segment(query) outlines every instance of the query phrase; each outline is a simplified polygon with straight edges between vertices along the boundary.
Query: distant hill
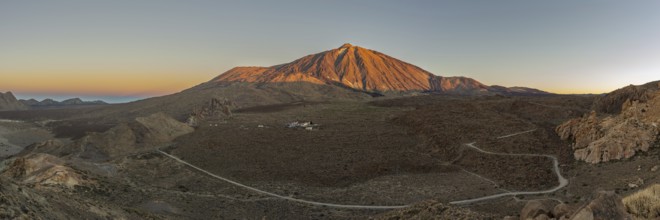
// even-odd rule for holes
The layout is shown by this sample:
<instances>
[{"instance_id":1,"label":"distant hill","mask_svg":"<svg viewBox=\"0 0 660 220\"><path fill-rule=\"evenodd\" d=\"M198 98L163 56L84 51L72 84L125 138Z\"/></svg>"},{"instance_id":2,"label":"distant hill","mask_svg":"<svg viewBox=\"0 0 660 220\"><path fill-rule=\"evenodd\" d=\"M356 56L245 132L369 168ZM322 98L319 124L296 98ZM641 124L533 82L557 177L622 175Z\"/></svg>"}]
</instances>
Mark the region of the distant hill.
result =
<instances>
[{"instance_id":1,"label":"distant hill","mask_svg":"<svg viewBox=\"0 0 660 220\"><path fill-rule=\"evenodd\" d=\"M21 103L27 106L34 107L47 107L70 106L93 105L106 105L107 103L99 100L93 101L84 101L79 98L72 98L59 102L52 99L45 99L41 101L38 101L34 99L24 100L19 100Z\"/></svg>"},{"instance_id":2,"label":"distant hill","mask_svg":"<svg viewBox=\"0 0 660 220\"><path fill-rule=\"evenodd\" d=\"M345 44L338 48L306 56L289 63L268 67L236 67L224 73L213 79L208 83L233 83L237 82L260 83L304 82L318 84L334 85L367 92L385 93L390 92L439 92L449 94L469 95L488 94L517 95L538 95L550 93L534 89L519 87L508 88L500 86L488 86L468 77L445 77L435 75L421 68L379 52L349 44Z\"/></svg>"},{"instance_id":3,"label":"distant hill","mask_svg":"<svg viewBox=\"0 0 660 220\"><path fill-rule=\"evenodd\" d=\"M28 106L25 105L16 99L14 95L10 92L8 92L4 93L0 92L0 111L21 110L28 109Z\"/></svg>"},{"instance_id":4,"label":"distant hill","mask_svg":"<svg viewBox=\"0 0 660 220\"><path fill-rule=\"evenodd\" d=\"M506 87L495 85L489 87L489 91L494 92L498 94L504 95L519 96L537 96L548 95L552 95L552 93L551 93L537 89L525 87Z\"/></svg>"}]
</instances>

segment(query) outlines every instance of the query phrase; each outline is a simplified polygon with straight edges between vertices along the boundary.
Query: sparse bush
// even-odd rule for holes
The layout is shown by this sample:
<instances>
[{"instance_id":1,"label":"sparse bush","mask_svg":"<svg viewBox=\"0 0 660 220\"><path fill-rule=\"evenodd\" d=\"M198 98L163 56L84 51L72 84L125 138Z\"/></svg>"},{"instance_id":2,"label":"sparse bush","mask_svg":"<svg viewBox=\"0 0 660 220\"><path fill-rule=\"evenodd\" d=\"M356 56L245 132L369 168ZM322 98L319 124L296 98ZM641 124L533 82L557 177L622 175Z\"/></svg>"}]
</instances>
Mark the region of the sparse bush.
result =
<instances>
[{"instance_id":1,"label":"sparse bush","mask_svg":"<svg viewBox=\"0 0 660 220\"><path fill-rule=\"evenodd\" d=\"M656 219L660 218L660 184L655 184L645 189L644 189L624 198L623 201L627 211L638 219Z\"/></svg>"}]
</instances>

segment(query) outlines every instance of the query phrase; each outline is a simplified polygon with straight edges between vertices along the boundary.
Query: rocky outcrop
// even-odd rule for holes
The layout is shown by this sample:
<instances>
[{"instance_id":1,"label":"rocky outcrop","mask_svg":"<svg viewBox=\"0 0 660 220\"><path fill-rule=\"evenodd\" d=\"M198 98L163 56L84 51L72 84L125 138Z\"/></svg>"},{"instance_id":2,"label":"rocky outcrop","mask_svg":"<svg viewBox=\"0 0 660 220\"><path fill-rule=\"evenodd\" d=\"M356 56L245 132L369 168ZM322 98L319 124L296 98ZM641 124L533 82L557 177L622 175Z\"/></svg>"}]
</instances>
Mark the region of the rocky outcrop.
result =
<instances>
[{"instance_id":1,"label":"rocky outcrop","mask_svg":"<svg viewBox=\"0 0 660 220\"><path fill-rule=\"evenodd\" d=\"M620 197L613 192L609 191L602 191L597 193L596 198L589 203L589 204L575 212L570 219L573 220L583 220L616 219L631 219L629 214L626 211Z\"/></svg>"},{"instance_id":2,"label":"rocky outcrop","mask_svg":"<svg viewBox=\"0 0 660 220\"><path fill-rule=\"evenodd\" d=\"M633 156L639 151L648 151L658 140L660 120L660 91L652 94L648 95L647 101L643 101L628 99L621 104L621 113L617 115L600 115L594 111L580 118L573 119L566 122L557 127L556 131L562 139L572 141L572 146L574 150L574 158L591 163L596 163L629 158Z\"/></svg>"},{"instance_id":3,"label":"rocky outcrop","mask_svg":"<svg viewBox=\"0 0 660 220\"><path fill-rule=\"evenodd\" d=\"M552 217L551 212L553 208L547 202L543 202L539 200L533 200L526 203L526 204L521 211L520 216L520 220L526 220L530 219L533 220L539 218L543 218L543 217L547 218L551 215Z\"/></svg>"},{"instance_id":4,"label":"rocky outcrop","mask_svg":"<svg viewBox=\"0 0 660 220\"><path fill-rule=\"evenodd\" d=\"M94 183L78 171L77 171L65 165L65 161L63 159L47 154L39 153L14 159L12 163L3 171L1 175L12 178L24 184L32 186L36 188L45 187L49 187L72 188L79 185L89 185Z\"/></svg>"},{"instance_id":5,"label":"rocky outcrop","mask_svg":"<svg viewBox=\"0 0 660 220\"><path fill-rule=\"evenodd\" d=\"M509 219L532 220L556 220L602 220L617 219L624 220L631 219L630 215L626 210L624 203L619 195L612 191L600 191L595 193L591 200L587 203L582 205L577 204L571 205L563 203L556 204L556 201L544 200L534 200L528 201L521 211L519 218L509 217ZM557 205L552 206L552 202ZM642 205L646 207L646 203Z\"/></svg>"},{"instance_id":6,"label":"rocky outcrop","mask_svg":"<svg viewBox=\"0 0 660 220\"><path fill-rule=\"evenodd\" d=\"M188 118L186 123L190 126L194 127L199 125L202 121L208 118L216 118L220 116L232 117L232 113L231 109L235 107L235 104L231 101L225 98L226 99L211 98L206 104L201 107L194 109Z\"/></svg>"},{"instance_id":7,"label":"rocky outcrop","mask_svg":"<svg viewBox=\"0 0 660 220\"><path fill-rule=\"evenodd\" d=\"M29 108L23 104L24 103L19 102L11 92L1 93L0 91L0 111L19 110L24 110Z\"/></svg>"},{"instance_id":8,"label":"rocky outcrop","mask_svg":"<svg viewBox=\"0 0 660 220\"><path fill-rule=\"evenodd\" d=\"M436 220L445 219L468 219L472 220L481 219L494 219L494 216L477 212L467 209L448 205L432 200L422 202L410 207L385 213L375 217L372 219L381 220L388 220L411 219L425 220L438 219Z\"/></svg>"},{"instance_id":9,"label":"rocky outcrop","mask_svg":"<svg viewBox=\"0 0 660 220\"><path fill-rule=\"evenodd\" d=\"M623 88L618 89L607 94L599 96L595 99L593 104L592 109L600 113L617 114L621 112L623 103L629 100L637 100L641 102L645 102L651 99L653 93L654 93L660 89L660 81L656 81L645 84L637 86L635 85L630 85Z\"/></svg>"}]
</instances>

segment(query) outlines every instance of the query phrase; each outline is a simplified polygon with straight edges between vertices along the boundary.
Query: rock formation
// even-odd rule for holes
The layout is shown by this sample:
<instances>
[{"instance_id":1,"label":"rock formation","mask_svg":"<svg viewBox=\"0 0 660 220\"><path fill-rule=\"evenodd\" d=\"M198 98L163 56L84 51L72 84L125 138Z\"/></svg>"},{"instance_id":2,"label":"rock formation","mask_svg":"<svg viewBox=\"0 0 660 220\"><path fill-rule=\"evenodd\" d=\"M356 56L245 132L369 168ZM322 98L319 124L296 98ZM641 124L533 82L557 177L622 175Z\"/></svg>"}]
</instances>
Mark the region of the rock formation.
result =
<instances>
[{"instance_id":1,"label":"rock formation","mask_svg":"<svg viewBox=\"0 0 660 220\"><path fill-rule=\"evenodd\" d=\"M410 207L398 210L394 210L375 217L374 219L381 220L417 219L422 220L431 219L435 219L439 220L444 219L494 219L494 217L484 213L475 212L468 209L444 204L433 200L431 200L422 202Z\"/></svg>"},{"instance_id":2,"label":"rock formation","mask_svg":"<svg viewBox=\"0 0 660 220\"><path fill-rule=\"evenodd\" d=\"M556 128L557 132L562 139L569 140L573 142L572 146L575 151L574 155L576 159L585 161L591 163L596 163L629 158L633 156L639 151L648 151L658 140L660 120L660 92L651 93L643 92L645 101L633 99L639 96L633 94L621 104L619 115L600 115L595 111L585 116L567 121Z\"/></svg>"},{"instance_id":3,"label":"rock formation","mask_svg":"<svg viewBox=\"0 0 660 220\"><path fill-rule=\"evenodd\" d=\"M590 203L573 214L570 219L573 220L587 220L610 219L630 219L630 215L626 211L621 199L618 195L613 192L602 191L597 193L596 198L590 202Z\"/></svg>"},{"instance_id":4,"label":"rock formation","mask_svg":"<svg viewBox=\"0 0 660 220\"><path fill-rule=\"evenodd\" d=\"M620 113L623 103L629 100L637 100L643 102L648 101L651 96L655 92L660 89L660 81L654 81L646 84L637 86L631 85L618 89L602 96L598 96L595 100L593 104L592 109L600 113L616 114Z\"/></svg>"},{"instance_id":5,"label":"rock formation","mask_svg":"<svg viewBox=\"0 0 660 220\"><path fill-rule=\"evenodd\" d=\"M19 102L11 92L1 93L0 91L0 111L17 110L23 110L29 108L23 104L24 103Z\"/></svg>"},{"instance_id":6,"label":"rock formation","mask_svg":"<svg viewBox=\"0 0 660 220\"><path fill-rule=\"evenodd\" d=\"M226 98L221 101L221 100L217 98L213 98L208 101L205 105L199 108L195 108L188 118L186 123L190 126L198 126L199 123L205 119L211 117L218 117L220 116L231 117L232 113L231 109L235 107L234 103L227 99Z\"/></svg>"},{"instance_id":7,"label":"rock formation","mask_svg":"<svg viewBox=\"0 0 660 220\"><path fill-rule=\"evenodd\" d=\"M94 183L86 178L83 178L83 174L65 165L65 161L62 159L48 154L39 153L17 158L16 158L7 169L2 172L2 175L15 179L22 183L36 187L63 187L71 189L75 186L92 184Z\"/></svg>"}]
</instances>

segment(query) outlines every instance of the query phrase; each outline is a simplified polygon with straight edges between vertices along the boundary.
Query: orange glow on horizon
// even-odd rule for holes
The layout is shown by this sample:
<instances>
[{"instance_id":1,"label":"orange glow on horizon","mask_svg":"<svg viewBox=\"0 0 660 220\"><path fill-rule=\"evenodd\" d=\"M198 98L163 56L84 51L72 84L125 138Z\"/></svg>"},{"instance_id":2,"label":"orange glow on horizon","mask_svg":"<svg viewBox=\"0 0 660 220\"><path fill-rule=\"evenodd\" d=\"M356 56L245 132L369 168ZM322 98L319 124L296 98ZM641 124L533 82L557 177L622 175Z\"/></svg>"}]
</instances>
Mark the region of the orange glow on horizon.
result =
<instances>
[{"instance_id":1,"label":"orange glow on horizon","mask_svg":"<svg viewBox=\"0 0 660 220\"><path fill-rule=\"evenodd\" d=\"M55 73L43 74L26 73L20 74L4 74L0 83L0 88L17 93L23 92L28 93L61 94L76 94L95 95L118 96L155 96L172 94L210 80L213 76L192 76L184 74L160 73L121 73L101 72L95 71L94 74L84 73L76 73L66 72L66 74L59 74Z\"/></svg>"}]
</instances>

